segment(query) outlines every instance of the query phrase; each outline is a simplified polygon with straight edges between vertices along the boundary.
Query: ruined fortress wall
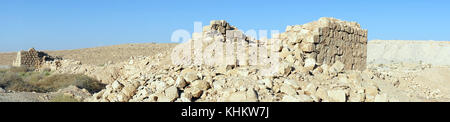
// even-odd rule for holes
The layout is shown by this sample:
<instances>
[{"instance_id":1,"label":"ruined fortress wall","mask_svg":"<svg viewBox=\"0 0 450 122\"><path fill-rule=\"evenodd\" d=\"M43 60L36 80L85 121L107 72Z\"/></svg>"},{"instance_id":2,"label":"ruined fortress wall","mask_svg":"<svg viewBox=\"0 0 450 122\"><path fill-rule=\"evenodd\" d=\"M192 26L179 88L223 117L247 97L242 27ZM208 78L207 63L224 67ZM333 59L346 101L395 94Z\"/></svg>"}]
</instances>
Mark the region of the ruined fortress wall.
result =
<instances>
[{"instance_id":1,"label":"ruined fortress wall","mask_svg":"<svg viewBox=\"0 0 450 122\"><path fill-rule=\"evenodd\" d=\"M172 53L172 60L174 64L179 65L203 65L248 65L248 48L250 44L250 40L254 40L246 36L243 32L239 30L235 27L223 20L215 20L210 22L210 25L204 26L202 32L198 33L193 33L192 38L188 42L182 43L175 47Z\"/></svg>"},{"instance_id":2,"label":"ruined fortress wall","mask_svg":"<svg viewBox=\"0 0 450 122\"><path fill-rule=\"evenodd\" d=\"M302 25L288 26L285 33L271 35L273 39L263 39L257 40L246 35L235 27L223 20L213 21L208 25L203 27L203 32L192 34L192 39L175 47L171 55L173 63L177 65L221 65L259 65L263 64L272 65L276 65L276 63L289 63L292 65L302 66L309 70L312 70L317 67L326 64L330 66L337 61L344 63L346 70L365 70L367 53L367 30L361 29L359 24L355 22L347 22L332 18L322 18L317 21Z\"/></svg>"},{"instance_id":3,"label":"ruined fortress wall","mask_svg":"<svg viewBox=\"0 0 450 122\"><path fill-rule=\"evenodd\" d=\"M41 60L38 53L35 49L32 48L28 51L19 51L17 55L17 57L13 64L13 66L29 66L29 67L33 66L33 67L40 64Z\"/></svg>"},{"instance_id":4,"label":"ruined fortress wall","mask_svg":"<svg viewBox=\"0 0 450 122\"><path fill-rule=\"evenodd\" d=\"M338 61L339 61L345 64L344 70L362 70L366 68L367 48L367 30L360 28L360 25L355 22L347 22L332 18L321 18L317 21L316 21L302 25L289 26L286 28L286 32L273 36L272 43L276 43L281 40L281 44L273 44L272 47L282 50L274 50L280 53L280 57L281 59L297 65L302 65L306 68L313 68L324 64L331 65Z\"/></svg>"},{"instance_id":5,"label":"ruined fortress wall","mask_svg":"<svg viewBox=\"0 0 450 122\"><path fill-rule=\"evenodd\" d=\"M27 51L19 51L17 54L16 60L14 60L13 65L14 66L19 67L23 66L32 67L39 67L43 61L48 60L54 59L52 57L47 55L46 53L37 51L33 48L32 48Z\"/></svg>"}]
</instances>

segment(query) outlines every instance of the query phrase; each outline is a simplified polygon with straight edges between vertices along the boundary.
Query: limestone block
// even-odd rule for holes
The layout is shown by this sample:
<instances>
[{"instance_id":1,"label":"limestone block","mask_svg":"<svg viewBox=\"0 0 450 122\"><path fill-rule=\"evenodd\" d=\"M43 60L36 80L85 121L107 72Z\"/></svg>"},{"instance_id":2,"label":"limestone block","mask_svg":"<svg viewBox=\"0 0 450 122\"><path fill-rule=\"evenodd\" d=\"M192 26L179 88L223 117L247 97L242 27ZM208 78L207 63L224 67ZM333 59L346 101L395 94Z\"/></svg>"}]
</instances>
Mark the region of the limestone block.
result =
<instances>
[{"instance_id":1,"label":"limestone block","mask_svg":"<svg viewBox=\"0 0 450 122\"><path fill-rule=\"evenodd\" d=\"M305 59L305 61L304 68L309 71L312 71L316 65L316 60L312 58L309 58Z\"/></svg>"},{"instance_id":2,"label":"limestone block","mask_svg":"<svg viewBox=\"0 0 450 122\"><path fill-rule=\"evenodd\" d=\"M303 52L313 52L315 49L315 44L311 43L303 43L299 46L302 46L300 47Z\"/></svg>"}]
</instances>

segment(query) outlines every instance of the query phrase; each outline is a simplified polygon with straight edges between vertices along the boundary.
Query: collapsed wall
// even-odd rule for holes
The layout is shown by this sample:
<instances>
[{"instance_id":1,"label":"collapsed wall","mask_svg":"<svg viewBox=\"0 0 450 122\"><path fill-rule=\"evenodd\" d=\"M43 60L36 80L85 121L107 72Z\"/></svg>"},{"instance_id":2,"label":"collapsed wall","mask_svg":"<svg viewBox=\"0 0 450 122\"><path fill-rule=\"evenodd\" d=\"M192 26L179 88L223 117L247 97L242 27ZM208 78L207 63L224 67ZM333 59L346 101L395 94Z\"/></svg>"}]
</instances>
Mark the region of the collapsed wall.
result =
<instances>
[{"instance_id":1,"label":"collapsed wall","mask_svg":"<svg viewBox=\"0 0 450 122\"><path fill-rule=\"evenodd\" d=\"M349 22L343 21L333 18L327 18L323 17L316 21L302 25L287 26L286 32L274 36L275 40L274 44L275 52L279 52L281 59L297 65L302 65L306 68L312 69L323 64L331 65L338 61L342 62L345 65L343 69L350 70L363 70L366 68L367 48L367 30L361 29L359 24L355 22ZM278 37L282 44L276 44L278 41Z\"/></svg>"},{"instance_id":2,"label":"collapsed wall","mask_svg":"<svg viewBox=\"0 0 450 122\"><path fill-rule=\"evenodd\" d=\"M210 65L214 66L223 65L247 65L254 60L256 60L256 50L252 50L248 48L257 49L255 48L261 44L258 44L256 39L246 36L243 32L239 30L235 27L223 20L214 20L210 22L210 25L204 26L202 32L194 33L192 35L192 39L184 43L177 45L174 49L171 56L174 65Z\"/></svg>"},{"instance_id":3,"label":"collapsed wall","mask_svg":"<svg viewBox=\"0 0 450 122\"><path fill-rule=\"evenodd\" d=\"M13 61L13 65L11 66L21 67L23 66L28 67L32 67L36 68L40 66L44 61L48 61L53 60L56 58L49 55L45 53L40 51L37 51L33 48L31 48L27 51L23 51L23 50L18 52L17 55L16 59Z\"/></svg>"},{"instance_id":4,"label":"collapsed wall","mask_svg":"<svg viewBox=\"0 0 450 122\"><path fill-rule=\"evenodd\" d=\"M278 66L278 64L286 63L297 66L302 66L310 71L324 64L330 66L338 61L343 63L346 70L362 70L366 68L367 46L367 30L361 29L359 24L355 22L347 22L332 18L320 18L319 20L302 25L288 26L285 33L277 34L273 34L271 39L264 39L258 40L254 38L247 36L235 27L223 20L215 20L210 22L210 25L204 26L202 32L192 34L192 39L175 47L171 56L174 65L209 65L214 66L233 65L237 66L254 65L267 65Z\"/></svg>"}]
</instances>

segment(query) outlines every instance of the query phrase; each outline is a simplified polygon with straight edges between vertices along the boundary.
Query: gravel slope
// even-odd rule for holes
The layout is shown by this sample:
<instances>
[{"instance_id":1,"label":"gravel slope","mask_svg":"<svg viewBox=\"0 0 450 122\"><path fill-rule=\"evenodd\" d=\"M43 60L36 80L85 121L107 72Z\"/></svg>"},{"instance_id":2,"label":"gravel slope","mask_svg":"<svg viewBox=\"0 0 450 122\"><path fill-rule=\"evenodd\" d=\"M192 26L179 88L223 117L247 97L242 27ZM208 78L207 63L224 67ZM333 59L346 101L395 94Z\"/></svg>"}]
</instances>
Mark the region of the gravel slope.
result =
<instances>
[{"instance_id":1,"label":"gravel slope","mask_svg":"<svg viewBox=\"0 0 450 122\"><path fill-rule=\"evenodd\" d=\"M395 40L371 40L368 44L368 52L367 61L372 63L379 64L385 64L393 62L415 63L419 63L421 62L426 64L439 65L445 65L450 66L450 41L417 41Z\"/></svg>"}]
</instances>

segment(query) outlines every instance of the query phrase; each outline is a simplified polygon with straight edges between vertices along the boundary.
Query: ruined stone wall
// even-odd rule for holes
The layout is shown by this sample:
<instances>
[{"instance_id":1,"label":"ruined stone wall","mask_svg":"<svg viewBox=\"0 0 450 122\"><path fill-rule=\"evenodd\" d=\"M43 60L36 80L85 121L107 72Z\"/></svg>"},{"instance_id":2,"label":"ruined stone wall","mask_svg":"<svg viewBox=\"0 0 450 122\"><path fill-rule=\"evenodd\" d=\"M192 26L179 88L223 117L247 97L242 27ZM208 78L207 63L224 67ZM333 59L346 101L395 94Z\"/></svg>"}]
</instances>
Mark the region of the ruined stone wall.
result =
<instances>
[{"instance_id":1,"label":"ruined stone wall","mask_svg":"<svg viewBox=\"0 0 450 122\"><path fill-rule=\"evenodd\" d=\"M210 65L214 66L221 65L248 65L250 59L248 54L249 52L249 48L252 44L256 44L256 40L246 36L243 32L239 30L235 27L223 20L214 20L210 22L210 25L204 26L202 32L192 34L192 39L187 42L182 43L175 47L172 53L172 60L174 64L179 65Z\"/></svg>"},{"instance_id":2,"label":"ruined stone wall","mask_svg":"<svg viewBox=\"0 0 450 122\"><path fill-rule=\"evenodd\" d=\"M332 18L321 18L317 21L316 21L302 25L287 26L286 32L277 35L273 35L272 43L273 51L280 53L280 58L285 61L298 65L302 65L308 69L312 69L323 64L330 66L337 61L341 62L345 65L344 69L349 70L363 70L366 68L367 48L367 30L360 28L360 25L355 22L347 22Z\"/></svg>"},{"instance_id":3,"label":"ruined stone wall","mask_svg":"<svg viewBox=\"0 0 450 122\"><path fill-rule=\"evenodd\" d=\"M321 65L326 64L330 66L338 61L344 64L344 69L349 70L361 70L365 69L367 53L367 30L361 29L359 24L355 22L347 22L332 18L320 18L319 20L302 25L288 26L285 33L271 35L272 39L264 39L257 40L246 35L235 27L223 20L215 21L211 21L210 25L204 26L202 32L192 34L192 39L175 47L171 55L173 63L177 65L209 65L214 66L233 65L237 66L254 65L267 65L278 66L281 64L286 64L294 66L301 66L310 71Z\"/></svg>"},{"instance_id":4,"label":"ruined stone wall","mask_svg":"<svg viewBox=\"0 0 450 122\"><path fill-rule=\"evenodd\" d=\"M53 60L55 58L53 57L52 57L43 52L37 51L33 48L32 48L27 51L19 51L17 54L16 60L14 60L13 65L14 66L19 67L23 66L30 67L36 67L36 68L40 66L43 61Z\"/></svg>"},{"instance_id":5,"label":"ruined stone wall","mask_svg":"<svg viewBox=\"0 0 450 122\"><path fill-rule=\"evenodd\" d=\"M18 66L16 67L25 66L33 66L33 67L40 64L41 60L38 56L38 52L33 48L32 48L28 50L30 51L19 51L17 54L16 60L14 61L13 66Z\"/></svg>"}]
</instances>

